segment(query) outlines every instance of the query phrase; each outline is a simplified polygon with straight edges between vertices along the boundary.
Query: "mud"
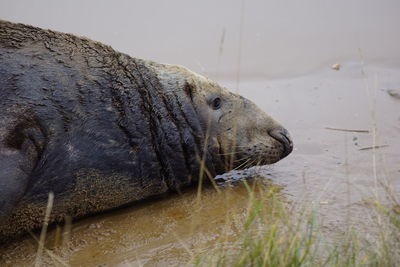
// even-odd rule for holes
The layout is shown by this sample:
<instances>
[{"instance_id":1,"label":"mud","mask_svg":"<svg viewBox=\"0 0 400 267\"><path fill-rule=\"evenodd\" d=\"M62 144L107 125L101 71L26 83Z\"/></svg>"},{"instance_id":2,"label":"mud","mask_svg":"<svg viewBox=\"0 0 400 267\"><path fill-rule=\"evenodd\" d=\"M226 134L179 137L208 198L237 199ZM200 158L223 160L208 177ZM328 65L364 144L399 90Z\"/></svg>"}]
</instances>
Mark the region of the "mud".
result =
<instances>
[{"instance_id":1,"label":"mud","mask_svg":"<svg viewBox=\"0 0 400 267\"><path fill-rule=\"evenodd\" d=\"M62 229L53 228L48 235L46 246L55 256L44 255L43 260L47 265L96 266L164 266L181 265L191 260L194 254L203 251L210 253L216 252L221 244L228 245L236 237L238 227L245 217L249 196L240 181L247 177L261 176L259 180L267 181L282 189L283 196L295 206L316 206L324 233L334 236L353 226L362 231L373 231L374 223L368 205L377 198L384 202L387 195L385 188L390 188L397 197L400 192L400 101L386 92L400 88L400 69L376 65L370 66L355 62L342 62L342 67L338 72L328 67L307 75L276 80L242 80L238 92L257 103L261 108L280 120L291 131L295 144L293 155L273 166L255 168L242 172L234 172L227 176L217 177L218 191L211 186L204 188L200 201L197 195L197 188L189 189L179 195L173 195L138 204L113 212L81 220L72 224L72 233L64 235L64 244L60 235ZM1 249L0 266L30 266L34 262L38 244L32 237L25 237ZM235 82L219 81L229 88L235 88ZM234 182L232 186L226 186L226 179Z\"/></svg>"}]
</instances>

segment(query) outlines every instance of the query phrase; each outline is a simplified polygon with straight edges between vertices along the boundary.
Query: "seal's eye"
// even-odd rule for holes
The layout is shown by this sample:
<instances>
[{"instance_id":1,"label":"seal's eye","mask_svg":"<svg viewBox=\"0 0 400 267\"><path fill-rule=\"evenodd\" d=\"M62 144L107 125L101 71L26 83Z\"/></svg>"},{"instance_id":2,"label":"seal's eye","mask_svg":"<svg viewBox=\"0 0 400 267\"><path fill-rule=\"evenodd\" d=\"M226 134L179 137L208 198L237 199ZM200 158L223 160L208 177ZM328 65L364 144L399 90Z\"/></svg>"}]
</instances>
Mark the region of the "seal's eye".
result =
<instances>
[{"instance_id":1,"label":"seal's eye","mask_svg":"<svg viewBox=\"0 0 400 267\"><path fill-rule=\"evenodd\" d=\"M217 97L212 101L212 107L215 111L216 110L221 108L221 102L222 104L221 98Z\"/></svg>"}]
</instances>

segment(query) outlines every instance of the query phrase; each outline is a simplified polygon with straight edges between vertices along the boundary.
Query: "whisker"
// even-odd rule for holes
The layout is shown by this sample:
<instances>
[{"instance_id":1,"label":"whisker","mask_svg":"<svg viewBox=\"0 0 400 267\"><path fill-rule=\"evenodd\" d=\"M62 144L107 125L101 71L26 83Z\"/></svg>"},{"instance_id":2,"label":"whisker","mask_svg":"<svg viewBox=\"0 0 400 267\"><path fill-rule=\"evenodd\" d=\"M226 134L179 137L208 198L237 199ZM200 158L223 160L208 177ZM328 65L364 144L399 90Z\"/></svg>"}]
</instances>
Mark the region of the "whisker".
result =
<instances>
[{"instance_id":1,"label":"whisker","mask_svg":"<svg viewBox=\"0 0 400 267\"><path fill-rule=\"evenodd\" d=\"M248 156L238 159L236 159L235 162L242 161L248 159L254 159L254 156L252 155L246 155Z\"/></svg>"},{"instance_id":2,"label":"whisker","mask_svg":"<svg viewBox=\"0 0 400 267\"><path fill-rule=\"evenodd\" d=\"M251 166L251 164L255 161L253 160L249 157L249 158L242 163L233 169L236 170L237 170L243 167L244 166ZM250 165L249 163L250 161Z\"/></svg>"},{"instance_id":3,"label":"whisker","mask_svg":"<svg viewBox=\"0 0 400 267\"><path fill-rule=\"evenodd\" d=\"M239 165L232 169L235 170L239 169L250 161L250 159L245 159L247 160L243 160L245 161L239 164Z\"/></svg>"}]
</instances>

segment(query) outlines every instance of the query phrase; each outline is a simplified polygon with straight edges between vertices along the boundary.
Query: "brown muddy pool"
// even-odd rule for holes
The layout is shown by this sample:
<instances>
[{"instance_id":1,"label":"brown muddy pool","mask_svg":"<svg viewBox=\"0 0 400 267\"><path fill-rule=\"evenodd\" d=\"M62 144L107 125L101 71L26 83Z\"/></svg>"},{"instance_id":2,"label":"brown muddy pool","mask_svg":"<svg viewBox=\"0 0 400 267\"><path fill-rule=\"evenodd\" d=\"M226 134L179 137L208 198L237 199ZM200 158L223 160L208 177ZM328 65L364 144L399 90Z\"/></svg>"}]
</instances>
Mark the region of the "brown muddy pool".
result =
<instances>
[{"instance_id":1,"label":"brown muddy pool","mask_svg":"<svg viewBox=\"0 0 400 267\"><path fill-rule=\"evenodd\" d=\"M377 198L385 202L386 191L382 188L388 186L398 197L400 192L400 99L387 92L400 92L400 69L387 66L363 66L357 63L346 62L338 72L328 67L304 76L275 80L241 80L239 93L254 101L264 110L282 123L291 132L295 145L295 150L289 157L274 165L255 168L245 172L234 173L227 177L238 180L255 173L282 189L283 197L295 206L312 205L317 206L323 230L329 235L340 234L345 226L353 226L361 231L373 230L373 220L365 204ZM73 222L71 235L64 238L64 242L58 238L61 230L54 228L49 231L45 246L53 256L44 253L43 265L58 266L64 264L72 266L181 266L189 262L195 253L203 252L212 253L222 245L229 246L237 234L237 227L246 215L249 197L243 185L238 181L234 186L222 186L217 190L211 187L205 188L199 200L196 188L189 189L179 195L172 195L133 205L119 210ZM0 266L30 266L34 263L38 244L32 237L25 237L1 249ZM236 88L235 82L219 81L228 88Z\"/></svg>"}]
</instances>

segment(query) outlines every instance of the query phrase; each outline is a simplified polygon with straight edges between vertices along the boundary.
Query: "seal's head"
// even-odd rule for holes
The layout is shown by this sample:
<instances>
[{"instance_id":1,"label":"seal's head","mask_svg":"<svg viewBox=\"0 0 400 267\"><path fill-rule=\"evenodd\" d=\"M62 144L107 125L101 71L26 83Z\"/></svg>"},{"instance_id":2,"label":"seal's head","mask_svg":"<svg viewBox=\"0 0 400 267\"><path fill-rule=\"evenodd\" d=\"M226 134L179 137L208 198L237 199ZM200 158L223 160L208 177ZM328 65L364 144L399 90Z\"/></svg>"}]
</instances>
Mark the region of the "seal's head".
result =
<instances>
[{"instance_id":1,"label":"seal's head","mask_svg":"<svg viewBox=\"0 0 400 267\"><path fill-rule=\"evenodd\" d=\"M164 85L177 88L183 89L195 108L204 131L208 137L209 142L219 154L224 161L226 170L247 168L252 166L259 165L271 164L276 162L290 154L293 148L293 144L290 136L287 130L281 125L264 112L251 101L237 94L231 92L212 81L202 76L192 72L183 67L168 65L162 65L167 69L159 70L158 72L164 81Z\"/></svg>"},{"instance_id":2,"label":"seal's head","mask_svg":"<svg viewBox=\"0 0 400 267\"><path fill-rule=\"evenodd\" d=\"M260 165L271 164L276 162L290 154L293 148L293 144L290 136L287 130L264 112L252 102L242 96L233 93L223 88L214 82L203 78L195 80L198 82L195 100L198 104L196 106L201 107L201 116L207 125L210 138L214 139L220 147L220 155L225 158L225 162L230 168L244 168L256 165Z\"/></svg>"}]
</instances>

